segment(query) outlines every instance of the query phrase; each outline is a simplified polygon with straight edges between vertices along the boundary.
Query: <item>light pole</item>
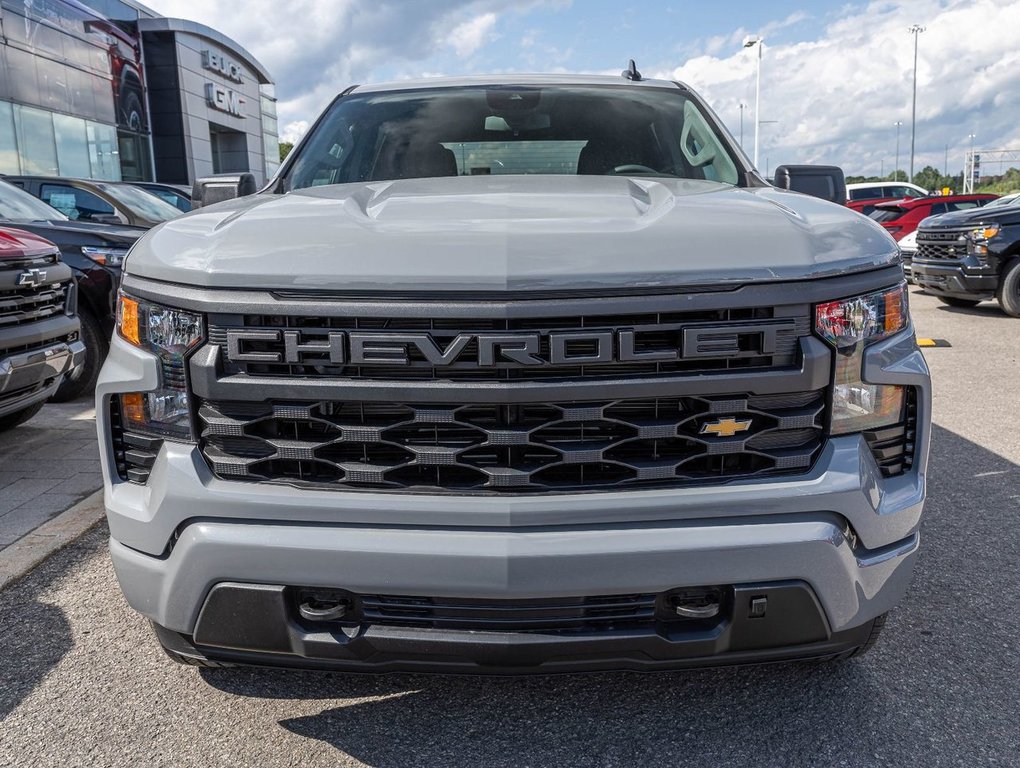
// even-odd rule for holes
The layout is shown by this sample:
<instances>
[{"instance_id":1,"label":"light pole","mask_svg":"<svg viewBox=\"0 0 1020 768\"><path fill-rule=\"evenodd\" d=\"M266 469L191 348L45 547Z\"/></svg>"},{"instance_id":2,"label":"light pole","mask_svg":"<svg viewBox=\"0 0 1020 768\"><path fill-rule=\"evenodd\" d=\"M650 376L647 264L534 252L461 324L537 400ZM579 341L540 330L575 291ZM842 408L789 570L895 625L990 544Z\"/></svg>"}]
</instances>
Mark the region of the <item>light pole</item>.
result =
<instances>
[{"instance_id":1,"label":"light pole","mask_svg":"<svg viewBox=\"0 0 1020 768\"><path fill-rule=\"evenodd\" d=\"M742 102L739 103L740 117L740 145L743 150L744 130L744 109L748 106Z\"/></svg>"},{"instance_id":2,"label":"light pole","mask_svg":"<svg viewBox=\"0 0 1020 768\"><path fill-rule=\"evenodd\" d=\"M925 31L925 27L915 24L909 28L909 32L914 35L914 59L913 82L912 113L910 165L909 181L913 183L914 171L916 121L917 70L918 48L918 40L919 34Z\"/></svg>"},{"instance_id":3,"label":"light pole","mask_svg":"<svg viewBox=\"0 0 1020 768\"><path fill-rule=\"evenodd\" d=\"M973 193L975 164L974 159L974 140L977 135L972 133L967 136L970 141L970 148L968 156L968 160L965 164L965 168L964 191Z\"/></svg>"},{"instance_id":4,"label":"light pole","mask_svg":"<svg viewBox=\"0 0 1020 768\"><path fill-rule=\"evenodd\" d=\"M762 48L763 38L752 35L744 38L743 47L748 48L757 46L757 58L756 79L755 102L755 122L753 164L757 169L759 156L759 137L761 120L760 101L761 70L762 56Z\"/></svg>"},{"instance_id":5,"label":"light pole","mask_svg":"<svg viewBox=\"0 0 1020 768\"><path fill-rule=\"evenodd\" d=\"M898 173L899 151L900 128L903 124L902 121L896 121L894 124L896 128L896 144L895 163L893 171L894 178L893 181L898 181Z\"/></svg>"}]
</instances>

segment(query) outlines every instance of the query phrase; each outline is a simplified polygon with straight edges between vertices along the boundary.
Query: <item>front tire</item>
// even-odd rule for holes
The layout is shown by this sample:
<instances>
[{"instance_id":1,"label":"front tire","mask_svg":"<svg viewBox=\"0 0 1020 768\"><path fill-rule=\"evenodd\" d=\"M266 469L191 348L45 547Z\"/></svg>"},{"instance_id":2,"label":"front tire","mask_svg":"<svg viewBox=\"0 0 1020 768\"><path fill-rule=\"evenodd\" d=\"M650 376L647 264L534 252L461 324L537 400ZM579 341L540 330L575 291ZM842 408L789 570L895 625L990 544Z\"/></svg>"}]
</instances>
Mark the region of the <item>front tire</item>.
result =
<instances>
[{"instance_id":1,"label":"front tire","mask_svg":"<svg viewBox=\"0 0 1020 768\"><path fill-rule=\"evenodd\" d=\"M973 308L980 304L980 300L967 299L949 296L937 296L938 300L945 305L956 308Z\"/></svg>"},{"instance_id":2,"label":"front tire","mask_svg":"<svg viewBox=\"0 0 1020 768\"><path fill-rule=\"evenodd\" d=\"M51 400L55 402L67 402L75 399L84 393L94 390L103 363L108 352L109 345L98 322L92 314L83 310L80 314L81 328L81 338L86 348L84 360L82 364L66 375Z\"/></svg>"},{"instance_id":3,"label":"front tire","mask_svg":"<svg viewBox=\"0 0 1020 768\"><path fill-rule=\"evenodd\" d=\"M1005 269L1001 277L997 294L997 299L1003 311L1011 317L1020 317L1020 257L1012 261Z\"/></svg>"},{"instance_id":4,"label":"front tire","mask_svg":"<svg viewBox=\"0 0 1020 768\"><path fill-rule=\"evenodd\" d=\"M29 406L21 410L0 417L0 433L14 428L26 422L40 412L46 402L44 401Z\"/></svg>"}]
</instances>

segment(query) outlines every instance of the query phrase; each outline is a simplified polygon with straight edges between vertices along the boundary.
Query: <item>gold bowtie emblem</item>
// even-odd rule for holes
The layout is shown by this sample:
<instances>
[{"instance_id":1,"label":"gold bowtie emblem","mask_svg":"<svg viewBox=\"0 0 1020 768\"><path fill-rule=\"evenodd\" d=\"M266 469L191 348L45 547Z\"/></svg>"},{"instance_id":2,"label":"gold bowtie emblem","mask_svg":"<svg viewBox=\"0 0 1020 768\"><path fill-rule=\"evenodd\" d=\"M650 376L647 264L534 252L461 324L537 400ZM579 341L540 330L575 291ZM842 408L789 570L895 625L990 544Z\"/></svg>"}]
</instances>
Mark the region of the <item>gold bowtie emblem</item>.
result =
<instances>
[{"instance_id":1,"label":"gold bowtie emblem","mask_svg":"<svg viewBox=\"0 0 1020 768\"><path fill-rule=\"evenodd\" d=\"M734 418L725 418L714 422L706 423L701 427L700 434L709 434L718 437L731 437L740 432L746 432L751 426L753 420L738 420Z\"/></svg>"}]
</instances>

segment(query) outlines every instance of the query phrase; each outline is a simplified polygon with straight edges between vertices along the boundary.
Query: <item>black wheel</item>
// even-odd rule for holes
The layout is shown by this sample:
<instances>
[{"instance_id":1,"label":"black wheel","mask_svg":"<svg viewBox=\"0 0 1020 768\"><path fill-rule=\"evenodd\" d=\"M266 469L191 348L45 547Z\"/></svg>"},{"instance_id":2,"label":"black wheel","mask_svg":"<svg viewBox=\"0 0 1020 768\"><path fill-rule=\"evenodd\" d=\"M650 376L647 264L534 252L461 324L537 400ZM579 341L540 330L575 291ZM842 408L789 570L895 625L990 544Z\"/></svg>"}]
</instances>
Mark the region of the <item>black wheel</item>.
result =
<instances>
[{"instance_id":1,"label":"black wheel","mask_svg":"<svg viewBox=\"0 0 1020 768\"><path fill-rule=\"evenodd\" d=\"M949 296L937 296L938 300L944 304L957 308L972 308L980 304L980 300L967 299Z\"/></svg>"},{"instance_id":2,"label":"black wheel","mask_svg":"<svg viewBox=\"0 0 1020 768\"><path fill-rule=\"evenodd\" d=\"M81 338L86 348L84 362L66 376L51 399L55 402L66 402L75 399L84 393L92 391L96 384L100 370L107 354L109 345L97 320L88 311L82 311L80 315L81 325Z\"/></svg>"},{"instance_id":3,"label":"black wheel","mask_svg":"<svg viewBox=\"0 0 1020 768\"><path fill-rule=\"evenodd\" d=\"M1004 270L1001 277L997 294L997 299L1003 311L1011 317L1020 317L1020 258L1013 260Z\"/></svg>"},{"instance_id":4,"label":"black wheel","mask_svg":"<svg viewBox=\"0 0 1020 768\"><path fill-rule=\"evenodd\" d=\"M122 98L121 113L122 125L132 131L137 133L143 130L144 122L144 108L142 104L141 97L139 93L132 89L126 92Z\"/></svg>"},{"instance_id":5,"label":"black wheel","mask_svg":"<svg viewBox=\"0 0 1020 768\"><path fill-rule=\"evenodd\" d=\"M45 401L27 407L19 411L0 417L0 432L15 428L32 418L41 410L45 403Z\"/></svg>"}]
</instances>

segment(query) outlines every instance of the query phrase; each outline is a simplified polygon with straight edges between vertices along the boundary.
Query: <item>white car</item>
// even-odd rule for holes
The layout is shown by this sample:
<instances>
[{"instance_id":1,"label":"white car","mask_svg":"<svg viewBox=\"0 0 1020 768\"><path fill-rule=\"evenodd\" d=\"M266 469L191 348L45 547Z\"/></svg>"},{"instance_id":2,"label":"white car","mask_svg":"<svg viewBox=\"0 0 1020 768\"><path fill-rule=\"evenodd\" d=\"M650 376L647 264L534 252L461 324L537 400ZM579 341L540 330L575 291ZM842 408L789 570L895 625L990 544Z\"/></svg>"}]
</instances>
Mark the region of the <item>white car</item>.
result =
<instances>
[{"instance_id":1,"label":"white car","mask_svg":"<svg viewBox=\"0 0 1020 768\"><path fill-rule=\"evenodd\" d=\"M848 202L867 200L912 198L929 196L930 192L919 186L906 182L866 182L862 183L846 184Z\"/></svg>"}]
</instances>

